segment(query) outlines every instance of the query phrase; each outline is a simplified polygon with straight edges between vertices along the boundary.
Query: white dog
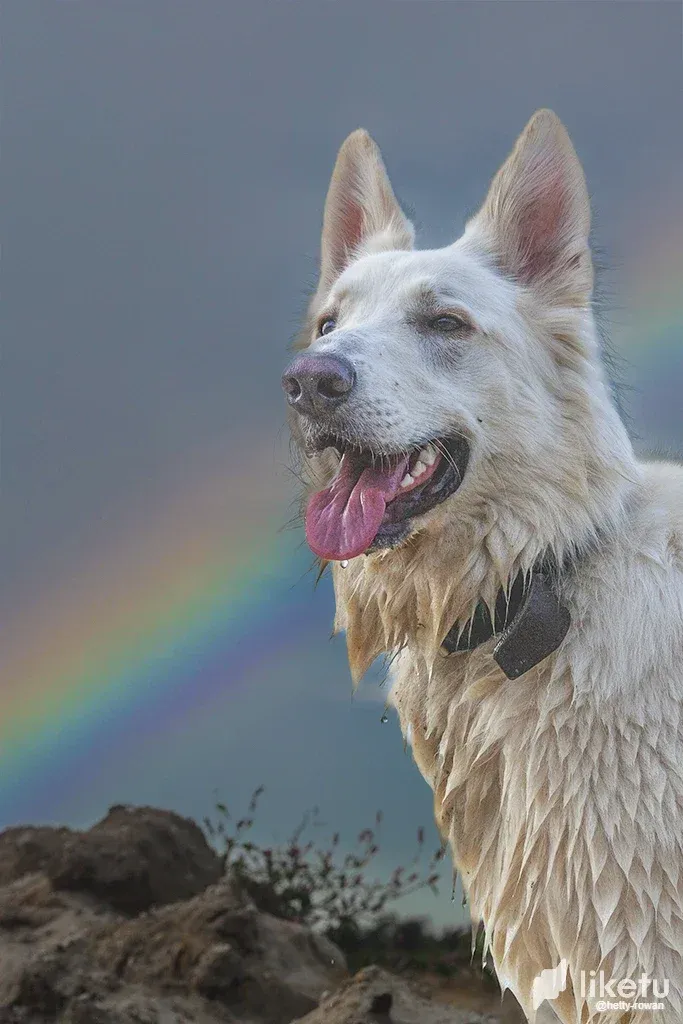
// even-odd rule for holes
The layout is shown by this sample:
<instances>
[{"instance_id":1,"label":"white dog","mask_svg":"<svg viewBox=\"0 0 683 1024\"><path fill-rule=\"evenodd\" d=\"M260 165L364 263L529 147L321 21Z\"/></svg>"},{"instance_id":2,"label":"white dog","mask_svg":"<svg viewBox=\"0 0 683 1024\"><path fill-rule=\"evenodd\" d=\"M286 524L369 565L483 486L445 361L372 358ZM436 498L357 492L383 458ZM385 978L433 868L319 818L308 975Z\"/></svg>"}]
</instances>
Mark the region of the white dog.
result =
<instances>
[{"instance_id":1,"label":"white dog","mask_svg":"<svg viewBox=\"0 0 683 1024\"><path fill-rule=\"evenodd\" d=\"M305 520L309 545L324 562L333 562L338 629L346 631L351 670L356 681L379 653L393 656L392 701L421 771L434 791L436 819L462 877L474 920L483 922L499 979L514 992L531 1020L541 991L565 1024L587 1021L680 1024L683 1014L683 472L675 464L638 462L609 393L591 304L593 273L588 239L591 214L583 173L565 129L551 112L536 113L493 182L483 206L454 244L438 250L413 251L413 229L396 202L376 145L364 131L353 132L339 153L325 207L320 280L295 359L282 379L310 488Z\"/></svg>"}]
</instances>

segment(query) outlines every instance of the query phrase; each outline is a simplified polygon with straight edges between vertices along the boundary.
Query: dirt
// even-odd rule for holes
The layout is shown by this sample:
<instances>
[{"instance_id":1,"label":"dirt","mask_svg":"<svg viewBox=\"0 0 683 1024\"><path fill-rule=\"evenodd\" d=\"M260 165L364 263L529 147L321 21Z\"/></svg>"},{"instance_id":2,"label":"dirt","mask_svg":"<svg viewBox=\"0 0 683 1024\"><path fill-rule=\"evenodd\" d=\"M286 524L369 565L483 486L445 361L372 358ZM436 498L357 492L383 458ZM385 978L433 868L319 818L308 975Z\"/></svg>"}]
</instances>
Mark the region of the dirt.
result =
<instances>
[{"instance_id":1,"label":"dirt","mask_svg":"<svg viewBox=\"0 0 683 1024\"><path fill-rule=\"evenodd\" d=\"M455 1007L458 994L424 977L420 986L372 967L350 979L341 950L309 928L262 912L223 869L223 863L195 823L168 812L147 808L116 807L90 830L81 832L63 828L12 828L0 834L0 1024L293 1024L500 1024L513 1021L496 1001Z\"/></svg>"}]
</instances>

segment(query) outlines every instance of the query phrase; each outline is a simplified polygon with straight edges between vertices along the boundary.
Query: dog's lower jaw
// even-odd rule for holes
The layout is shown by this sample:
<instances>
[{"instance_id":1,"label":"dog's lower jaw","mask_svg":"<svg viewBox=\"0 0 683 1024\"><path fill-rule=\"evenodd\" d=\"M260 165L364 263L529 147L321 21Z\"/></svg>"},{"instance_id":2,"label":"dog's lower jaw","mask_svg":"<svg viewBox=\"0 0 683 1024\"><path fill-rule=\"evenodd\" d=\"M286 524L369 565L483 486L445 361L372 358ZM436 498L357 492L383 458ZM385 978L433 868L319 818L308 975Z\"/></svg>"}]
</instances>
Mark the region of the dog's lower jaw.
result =
<instances>
[{"instance_id":1,"label":"dog's lower jaw","mask_svg":"<svg viewBox=\"0 0 683 1024\"><path fill-rule=\"evenodd\" d=\"M383 551L389 551L400 546L410 539L411 535L415 532L410 523L390 523L381 527L373 542L368 549L366 554Z\"/></svg>"}]
</instances>

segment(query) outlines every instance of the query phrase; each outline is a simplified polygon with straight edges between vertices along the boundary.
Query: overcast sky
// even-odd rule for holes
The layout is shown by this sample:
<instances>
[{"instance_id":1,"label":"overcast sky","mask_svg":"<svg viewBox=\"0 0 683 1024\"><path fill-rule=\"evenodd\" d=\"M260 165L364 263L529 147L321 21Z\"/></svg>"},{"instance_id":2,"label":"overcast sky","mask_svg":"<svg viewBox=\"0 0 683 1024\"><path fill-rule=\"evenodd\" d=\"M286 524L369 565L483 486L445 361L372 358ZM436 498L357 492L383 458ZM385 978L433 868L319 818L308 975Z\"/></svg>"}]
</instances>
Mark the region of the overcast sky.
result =
<instances>
[{"instance_id":1,"label":"overcast sky","mask_svg":"<svg viewBox=\"0 0 683 1024\"><path fill-rule=\"evenodd\" d=\"M373 0L332 2L233 0L8 0L1 8L0 216L3 365L0 607L10 607L18 593L39 596L45 581L66 578L82 552L157 486L217 444L239 446L276 436L284 420L278 378L315 272L322 204L337 149L347 132L364 125L380 143L399 198L414 213L421 246L448 243L484 196L488 182L535 108L549 105L565 121L585 167L595 211L596 237L608 263L605 285L617 330L637 312L629 305L634 246L654 244L648 232L654 210L661 222L663 197L676 197L680 222L681 115L681 5L676 2L448 2ZM430 794L402 753L400 737L382 734L380 770L365 727L355 730L347 719L326 734L326 809L356 823L348 777L357 778L367 808L387 800L417 822L430 816ZM292 736L330 727L329 715L314 701L293 713L290 735L252 741L273 770L282 756L297 761ZM342 649L322 647L314 663L347 685ZM654 390L634 410L638 431L650 430L644 411L662 404ZM224 724L228 737L254 727L245 704L244 719ZM645 388L683 372L678 355ZM310 801L304 781L289 796L294 813ZM299 678L311 656L307 651L287 667L288 678ZM197 795L184 791L177 804L190 811ZM169 780L158 798L173 802L174 784ZM303 762L292 777L306 778Z\"/></svg>"}]
</instances>

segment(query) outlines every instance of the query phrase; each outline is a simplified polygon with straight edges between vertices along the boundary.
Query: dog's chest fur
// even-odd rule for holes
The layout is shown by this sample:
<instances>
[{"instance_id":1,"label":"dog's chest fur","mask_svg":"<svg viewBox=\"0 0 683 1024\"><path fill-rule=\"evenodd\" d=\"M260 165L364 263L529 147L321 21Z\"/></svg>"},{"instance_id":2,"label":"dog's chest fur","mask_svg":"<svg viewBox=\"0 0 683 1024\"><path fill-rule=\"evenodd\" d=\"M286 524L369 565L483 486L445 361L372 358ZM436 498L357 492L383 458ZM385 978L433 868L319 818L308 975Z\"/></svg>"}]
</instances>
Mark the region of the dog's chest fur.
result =
<instances>
[{"instance_id":1,"label":"dog's chest fur","mask_svg":"<svg viewBox=\"0 0 683 1024\"><path fill-rule=\"evenodd\" d=\"M669 978L669 1002L658 1018L665 1024L681 1019L683 908L682 902L683 728L679 691L681 622L674 624L671 611L649 621L642 607L671 577L665 530L657 541L654 529L646 568L630 566L624 549L610 555L615 564L599 563L568 596L576 625L562 652L517 680L507 680L491 657L492 642L472 652L445 656L434 642L452 620L472 605L465 570L456 570L459 598L439 588L437 575L402 567L394 580L384 585L382 563L335 571L338 627L346 629L352 666L359 674L378 650L400 650L393 663L391 699L420 770L434 791L435 817L460 872L474 921L483 921L499 977L508 983L530 1014L533 977L566 957L577 990L580 971L604 970L607 978ZM570 1023L580 1020L570 985L554 1006ZM633 621L609 604L629 592L642 608ZM595 608L594 578L611 577L614 590ZM450 609L432 633L428 594ZM668 636L656 636L658 618L668 623ZM605 639L605 617L611 621L615 639ZM633 699L633 679L639 677L637 701ZM429 581L421 594L417 580ZM620 1013L600 1020L620 1020Z\"/></svg>"},{"instance_id":2,"label":"dog's chest fur","mask_svg":"<svg viewBox=\"0 0 683 1024\"><path fill-rule=\"evenodd\" d=\"M652 836L665 834L681 812L682 789L677 764L667 763L667 752L679 748L679 723L652 722L642 729L618 713L602 714L588 701L573 706L570 679L538 670L515 682L485 670L485 652L452 656L436 665L430 680L419 655L408 651L399 656L391 696L404 732L411 740L416 763L434 791L435 817L460 872L474 920L484 922L498 972L526 1005L535 975L567 958L571 975L601 967L608 977L679 977L683 932L679 891L680 845L653 847ZM565 994L567 1020L574 1020L569 993ZM471 671L474 659L481 665L478 680ZM444 691L450 698L447 708L442 705ZM655 925L660 933L655 951Z\"/></svg>"}]
</instances>

